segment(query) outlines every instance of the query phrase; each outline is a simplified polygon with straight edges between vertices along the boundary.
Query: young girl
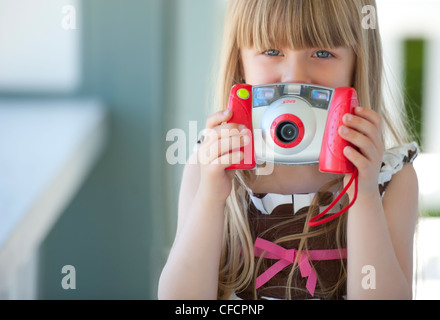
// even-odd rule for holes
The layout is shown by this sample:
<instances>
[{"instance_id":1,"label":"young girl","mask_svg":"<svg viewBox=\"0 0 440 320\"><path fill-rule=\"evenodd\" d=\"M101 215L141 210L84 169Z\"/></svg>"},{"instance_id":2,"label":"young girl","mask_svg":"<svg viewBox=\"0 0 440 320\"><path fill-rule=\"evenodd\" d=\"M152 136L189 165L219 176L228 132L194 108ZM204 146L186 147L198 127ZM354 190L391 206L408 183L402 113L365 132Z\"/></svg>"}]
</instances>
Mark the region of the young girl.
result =
<instances>
[{"instance_id":1,"label":"young girl","mask_svg":"<svg viewBox=\"0 0 440 320\"><path fill-rule=\"evenodd\" d=\"M159 282L159 299L258 299L262 298L287 299L409 299L412 295L413 236L418 212L418 186L416 174L411 164L418 152L417 145L409 142L401 110L392 111L382 99L382 53L378 28L362 29L363 8L368 5L376 6L373 0L229 0L226 22L218 100L220 110L206 120L207 133L193 157L198 157L198 164L187 164L183 174L179 204L177 232L173 246ZM226 170L231 164L240 162L244 155L238 151L229 154L235 142L243 146L249 144L246 127L228 122L232 116L231 111L225 111L231 87L238 83L257 85L283 82L305 83L333 87L350 86L356 89L361 107L356 108L354 115L345 115L338 134L357 148L345 147L344 154L358 170L358 189L357 200L347 213L328 223L310 228L307 222L324 209L343 188L350 176L321 173L316 166L275 166L271 175L257 175L254 170ZM353 198L354 188L350 187L340 203L341 209Z\"/></svg>"}]
</instances>

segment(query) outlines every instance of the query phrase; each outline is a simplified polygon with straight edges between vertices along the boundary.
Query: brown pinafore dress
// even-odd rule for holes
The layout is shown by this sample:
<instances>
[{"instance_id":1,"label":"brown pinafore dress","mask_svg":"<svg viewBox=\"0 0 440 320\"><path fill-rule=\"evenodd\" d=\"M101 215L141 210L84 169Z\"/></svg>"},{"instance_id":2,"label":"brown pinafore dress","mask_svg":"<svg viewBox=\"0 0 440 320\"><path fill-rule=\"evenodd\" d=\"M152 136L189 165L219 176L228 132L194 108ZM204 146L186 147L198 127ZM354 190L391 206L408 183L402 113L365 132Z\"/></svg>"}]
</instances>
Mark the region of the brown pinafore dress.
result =
<instances>
[{"instance_id":1,"label":"brown pinafore dress","mask_svg":"<svg viewBox=\"0 0 440 320\"><path fill-rule=\"evenodd\" d=\"M298 234L302 233L306 222L305 214L309 209L310 204L315 194L283 195L273 194L254 194L250 192L250 204L248 212L250 227L254 241L258 238L274 242L286 235ZM294 270L291 286L286 289L289 275L292 270L292 265L286 267L277 273L268 281L256 290L256 299L287 299L286 290L290 291L291 299L344 299L346 295L346 278L344 274L346 267L346 259L334 259L319 261L309 261L318 277L315 290L313 295L306 289L307 277L303 277L298 267ZM394 174L401 170L405 163L412 163L418 154L418 148L416 143L411 143L387 150L384 154L378 183L380 195L384 195L387 187ZM307 241L307 250L319 250L336 249L338 235L335 228L326 231L326 233L311 237ZM240 292L235 292L231 298L250 300L255 298L255 282ZM255 258L256 263L260 260L261 264L257 271L256 277L276 263L277 259ZM318 196L322 200L314 210L321 211L332 202L335 195L330 192ZM279 245L286 249L298 248L300 240L293 240L279 243ZM295 221L279 225L279 224L293 219L291 217L298 217ZM335 212L341 208L334 208L330 213Z\"/></svg>"}]
</instances>

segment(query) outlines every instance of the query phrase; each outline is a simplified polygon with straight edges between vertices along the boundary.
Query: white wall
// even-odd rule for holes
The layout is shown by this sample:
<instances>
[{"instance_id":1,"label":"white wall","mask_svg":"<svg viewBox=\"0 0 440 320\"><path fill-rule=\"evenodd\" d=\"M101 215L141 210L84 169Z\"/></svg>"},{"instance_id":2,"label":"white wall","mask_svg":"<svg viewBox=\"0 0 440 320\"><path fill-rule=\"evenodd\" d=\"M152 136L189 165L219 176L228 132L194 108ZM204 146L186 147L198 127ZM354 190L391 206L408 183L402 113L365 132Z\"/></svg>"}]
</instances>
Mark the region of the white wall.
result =
<instances>
[{"instance_id":1,"label":"white wall","mask_svg":"<svg viewBox=\"0 0 440 320\"><path fill-rule=\"evenodd\" d=\"M73 91L78 87L81 75L80 60L80 33L81 23L80 18L81 0L46 0L42 1L28 0L0 0L0 91L13 92L64 93Z\"/></svg>"},{"instance_id":2,"label":"white wall","mask_svg":"<svg viewBox=\"0 0 440 320\"><path fill-rule=\"evenodd\" d=\"M440 90L440 60L438 56L440 49L440 20L438 16L440 9L440 1L434 0L377 0L379 20L383 40L386 62L390 68L392 76L402 83L402 43L405 38L422 38L427 40L423 89L422 136L423 144L422 148L423 152L414 163L419 178L422 208L436 210L440 209L440 166L437 165L440 161L440 101L438 97Z\"/></svg>"}]
</instances>

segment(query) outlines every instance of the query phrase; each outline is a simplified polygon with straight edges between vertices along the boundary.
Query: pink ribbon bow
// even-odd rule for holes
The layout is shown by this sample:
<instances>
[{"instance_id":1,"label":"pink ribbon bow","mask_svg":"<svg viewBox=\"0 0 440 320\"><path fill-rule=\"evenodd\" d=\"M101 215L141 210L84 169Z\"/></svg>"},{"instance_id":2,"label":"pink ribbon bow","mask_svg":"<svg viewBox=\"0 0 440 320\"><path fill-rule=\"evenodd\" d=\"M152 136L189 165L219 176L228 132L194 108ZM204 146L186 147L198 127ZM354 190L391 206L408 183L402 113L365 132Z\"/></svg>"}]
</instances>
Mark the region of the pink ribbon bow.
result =
<instances>
[{"instance_id":1,"label":"pink ribbon bow","mask_svg":"<svg viewBox=\"0 0 440 320\"><path fill-rule=\"evenodd\" d=\"M279 260L263 273L256 278L256 289L262 286L278 273L286 267L294 263L298 253L298 249L286 249L269 241L265 240L261 238L257 238L254 247L254 255L259 258L265 251L264 258ZM314 261L321 260L333 260L347 257L347 249L328 249L326 250L309 250L301 252L298 258L298 265L302 277L307 279L306 287L312 296L314 295L317 279L316 273L310 264L309 259Z\"/></svg>"}]
</instances>

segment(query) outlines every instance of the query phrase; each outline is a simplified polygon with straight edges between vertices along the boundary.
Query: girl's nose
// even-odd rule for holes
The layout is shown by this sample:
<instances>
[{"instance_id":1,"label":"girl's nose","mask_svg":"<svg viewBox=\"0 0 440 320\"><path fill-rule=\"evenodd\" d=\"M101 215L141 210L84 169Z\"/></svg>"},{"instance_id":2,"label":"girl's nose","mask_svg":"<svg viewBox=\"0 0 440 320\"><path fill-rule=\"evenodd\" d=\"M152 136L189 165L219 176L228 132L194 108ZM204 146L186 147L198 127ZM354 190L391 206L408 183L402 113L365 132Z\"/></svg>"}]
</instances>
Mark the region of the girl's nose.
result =
<instances>
[{"instance_id":1,"label":"girl's nose","mask_svg":"<svg viewBox=\"0 0 440 320\"><path fill-rule=\"evenodd\" d=\"M285 61L282 72L282 76L281 78L282 82L305 83L311 83L311 80L307 72L306 66L306 62L298 56L293 55L288 58Z\"/></svg>"}]
</instances>

